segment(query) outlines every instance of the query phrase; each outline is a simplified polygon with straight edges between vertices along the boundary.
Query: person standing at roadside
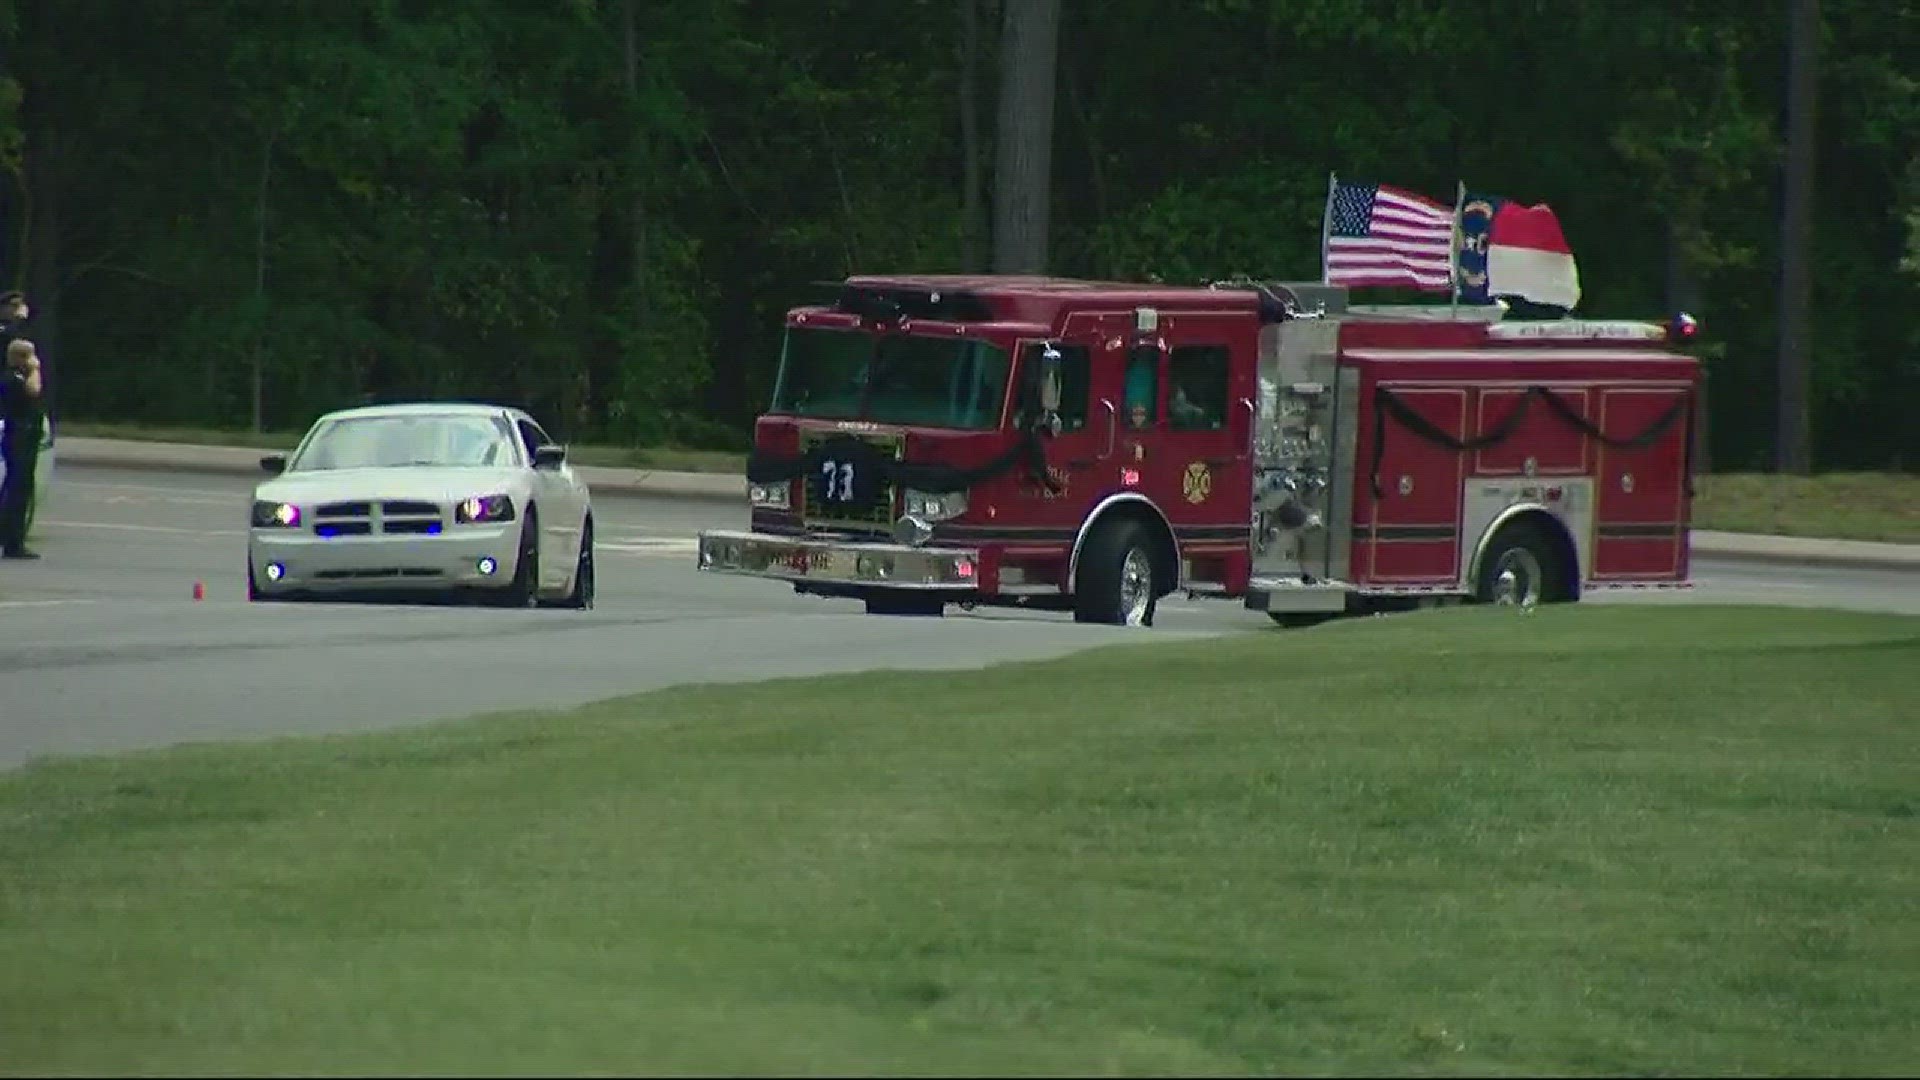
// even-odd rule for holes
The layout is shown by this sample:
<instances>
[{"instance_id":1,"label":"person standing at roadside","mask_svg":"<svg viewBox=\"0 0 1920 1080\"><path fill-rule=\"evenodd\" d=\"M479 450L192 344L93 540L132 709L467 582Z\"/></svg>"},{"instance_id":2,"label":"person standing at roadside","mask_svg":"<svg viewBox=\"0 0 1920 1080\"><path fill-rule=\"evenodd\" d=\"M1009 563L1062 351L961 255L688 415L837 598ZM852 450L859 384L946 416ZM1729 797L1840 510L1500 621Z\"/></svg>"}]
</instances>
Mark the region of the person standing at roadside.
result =
<instances>
[{"instance_id":1,"label":"person standing at roadside","mask_svg":"<svg viewBox=\"0 0 1920 1080\"><path fill-rule=\"evenodd\" d=\"M42 381L40 362L31 341L18 337L6 344L5 371L0 380L0 460L5 466L4 480L0 480L0 559L36 559L40 557L25 546L28 511L33 501L35 473L43 430Z\"/></svg>"},{"instance_id":2,"label":"person standing at roadside","mask_svg":"<svg viewBox=\"0 0 1920 1080\"><path fill-rule=\"evenodd\" d=\"M0 294L0 356L4 356L6 350L14 340L20 339L24 334L25 324L30 317L30 308L23 292L12 290Z\"/></svg>"}]
</instances>

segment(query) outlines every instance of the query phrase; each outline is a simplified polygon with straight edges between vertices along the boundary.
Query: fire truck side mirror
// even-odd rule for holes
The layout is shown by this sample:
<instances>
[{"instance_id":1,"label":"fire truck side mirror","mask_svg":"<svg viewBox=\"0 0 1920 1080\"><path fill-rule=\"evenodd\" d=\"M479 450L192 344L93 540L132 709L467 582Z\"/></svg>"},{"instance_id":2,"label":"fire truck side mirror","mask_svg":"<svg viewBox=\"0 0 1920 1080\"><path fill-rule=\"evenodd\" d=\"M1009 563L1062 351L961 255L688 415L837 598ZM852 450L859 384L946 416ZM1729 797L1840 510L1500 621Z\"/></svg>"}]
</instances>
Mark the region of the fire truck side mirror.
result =
<instances>
[{"instance_id":1,"label":"fire truck side mirror","mask_svg":"<svg viewBox=\"0 0 1920 1080\"><path fill-rule=\"evenodd\" d=\"M1058 411L1061 402L1062 356L1057 347L1051 341L1045 345L1041 354L1039 377L1039 404L1042 412L1050 416Z\"/></svg>"}]
</instances>

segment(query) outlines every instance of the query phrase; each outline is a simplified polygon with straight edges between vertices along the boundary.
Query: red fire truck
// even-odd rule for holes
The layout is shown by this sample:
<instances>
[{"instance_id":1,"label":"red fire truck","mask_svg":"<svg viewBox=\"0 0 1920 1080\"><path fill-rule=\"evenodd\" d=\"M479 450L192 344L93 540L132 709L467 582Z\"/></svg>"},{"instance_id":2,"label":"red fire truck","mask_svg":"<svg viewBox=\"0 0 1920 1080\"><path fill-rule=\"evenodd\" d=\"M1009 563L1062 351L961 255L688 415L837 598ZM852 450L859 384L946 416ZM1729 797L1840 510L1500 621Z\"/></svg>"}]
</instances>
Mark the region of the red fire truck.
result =
<instances>
[{"instance_id":1,"label":"red fire truck","mask_svg":"<svg viewBox=\"0 0 1920 1080\"><path fill-rule=\"evenodd\" d=\"M1356 306L1338 286L1248 281L1184 287L1019 276L854 276L842 282L836 302L790 310L770 408L757 420L747 468L751 527L700 534L698 568L789 581L799 593L863 599L869 613L940 614L948 603L1065 609L1081 622L1151 625L1158 599L1172 593L1238 599L1287 626L1336 616L1459 601L1528 604L1574 601L1587 589L1686 587L1698 362L1679 351L1695 321L1516 320L1501 306Z\"/></svg>"}]
</instances>

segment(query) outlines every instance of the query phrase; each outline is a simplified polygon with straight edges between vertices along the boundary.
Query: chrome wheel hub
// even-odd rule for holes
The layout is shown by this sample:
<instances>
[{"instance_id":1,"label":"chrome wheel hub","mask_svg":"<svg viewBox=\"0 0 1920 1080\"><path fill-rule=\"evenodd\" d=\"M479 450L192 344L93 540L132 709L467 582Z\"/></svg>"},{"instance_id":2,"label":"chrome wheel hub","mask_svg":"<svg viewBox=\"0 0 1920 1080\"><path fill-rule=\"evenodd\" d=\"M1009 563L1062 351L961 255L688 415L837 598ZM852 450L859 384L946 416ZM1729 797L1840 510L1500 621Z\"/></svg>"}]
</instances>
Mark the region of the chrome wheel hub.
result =
<instances>
[{"instance_id":1,"label":"chrome wheel hub","mask_svg":"<svg viewBox=\"0 0 1920 1080\"><path fill-rule=\"evenodd\" d=\"M1137 547L1128 551L1122 565L1119 592L1122 620L1126 626L1143 626L1152 597L1152 571L1150 559L1145 551Z\"/></svg>"},{"instance_id":2,"label":"chrome wheel hub","mask_svg":"<svg viewBox=\"0 0 1920 1080\"><path fill-rule=\"evenodd\" d=\"M1494 569L1495 574L1492 591L1494 604L1531 609L1539 603L1542 589L1542 571L1539 561L1533 553L1523 548L1517 548L1504 552Z\"/></svg>"}]
</instances>

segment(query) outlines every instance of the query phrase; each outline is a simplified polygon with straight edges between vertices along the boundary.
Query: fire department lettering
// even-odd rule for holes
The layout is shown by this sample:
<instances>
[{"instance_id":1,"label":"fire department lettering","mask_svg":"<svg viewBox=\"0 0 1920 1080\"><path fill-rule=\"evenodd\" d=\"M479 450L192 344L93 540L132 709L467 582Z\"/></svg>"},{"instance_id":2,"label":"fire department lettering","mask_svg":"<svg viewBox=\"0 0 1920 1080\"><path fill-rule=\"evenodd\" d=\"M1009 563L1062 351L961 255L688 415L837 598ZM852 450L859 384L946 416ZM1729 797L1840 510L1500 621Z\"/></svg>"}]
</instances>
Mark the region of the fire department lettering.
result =
<instances>
[{"instance_id":1,"label":"fire department lettering","mask_svg":"<svg viewBox=\"0 0 1920 1080\"><path fill-rule=\"evenodd\" d=\"M1204 462L1195 461L1189 464L1183 478L1183 494L1189 502L1197 504L1204 501L1209 497L1211 489L1211 473Z\"/></svg>"}]
</instances>

